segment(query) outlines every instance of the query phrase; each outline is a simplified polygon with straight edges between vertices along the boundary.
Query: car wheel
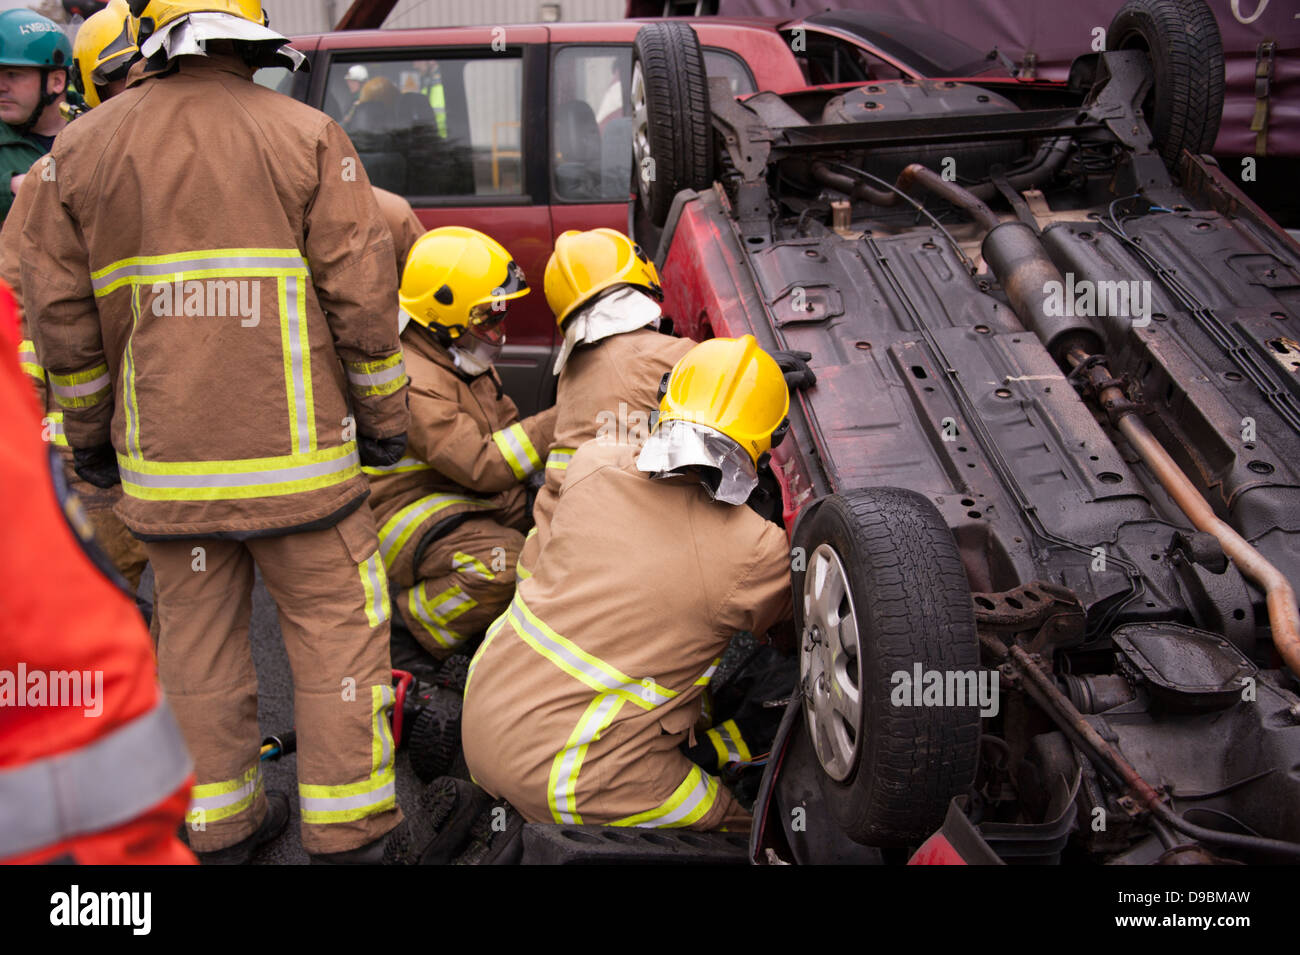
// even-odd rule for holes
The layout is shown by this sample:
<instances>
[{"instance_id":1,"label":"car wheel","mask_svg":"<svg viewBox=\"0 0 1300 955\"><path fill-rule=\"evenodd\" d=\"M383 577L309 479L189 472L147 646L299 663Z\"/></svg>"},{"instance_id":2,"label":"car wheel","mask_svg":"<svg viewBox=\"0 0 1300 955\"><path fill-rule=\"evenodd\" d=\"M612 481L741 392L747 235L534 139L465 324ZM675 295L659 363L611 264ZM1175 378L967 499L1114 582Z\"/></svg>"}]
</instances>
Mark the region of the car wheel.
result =
<instances>
[{"instance_id":1,"label":"car wheel","mask_svg":"<svg viewBox=\"0 0 1300 955\"><path fill-rule=\"evenodd\" d=\"M823 499L795 530L795 619L800 641L800 673L806 728L822 769L821 788L835 821L855 842L882 847L915 844L941 826L951 798L966 791L974 780L980 727L977 705L893 705L896 672L913 677L916 663L923 671L978 672L979 654L970 590L955 539L932 502L915 492L893 488L854 490Z\"/></svg>"},{"instance_id":2,"label":"car wheel","mask_svg":"<svg viewBox=\"0 0 1300 955\"><path fill-rule=\"evenodd\" d=\"M1184 149L1195 155L1212 151L1223 112L1225 81L1222 39L1214 15L1206 0L1128 0L1114 17L1107 32L1107 48L1111 50L1138 49L1149 54L1153 69L1153 88L1142 107L1151 129L1155 144L1168 168L1175 170Z\"/></svg>"},{"instance_id":3,"label":"car wheel","mask_svg":"<svg viewBox=\"0 0 1300 955\"><path fill-rule=\"evenodd\" d=\"M674 198L681 189L706 189L712 182L711 165L712 131L704 60L696 34L688 25L678 22L649 23L638 31L633 48L633 68L630 91L633 113L633 178L635 190L653 226L663 226Z\"/></svg>"}]
</instances>

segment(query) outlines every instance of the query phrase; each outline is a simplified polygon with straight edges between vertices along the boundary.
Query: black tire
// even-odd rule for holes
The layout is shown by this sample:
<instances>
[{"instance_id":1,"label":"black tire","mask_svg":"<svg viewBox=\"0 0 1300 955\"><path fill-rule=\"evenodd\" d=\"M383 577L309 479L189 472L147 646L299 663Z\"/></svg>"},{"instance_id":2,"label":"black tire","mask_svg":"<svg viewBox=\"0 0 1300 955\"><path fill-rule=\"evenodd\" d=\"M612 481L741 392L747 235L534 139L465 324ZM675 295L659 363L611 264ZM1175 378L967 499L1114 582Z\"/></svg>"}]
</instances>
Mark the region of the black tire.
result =
<instances>
[{"instance_id":1,"label":"black tire","mask_svg":"<svg viewBox=\"0 0 1300 955\"><path fill-rule=\"evenodd\" d=\"M460 692L441 688L436 688L429 692L410 728L408 750L411 767L419 779L428 782L449 772L460 751L462 701Z\"/></svg>"},{"instance_id":2,"label":"black tire","mask_svg":"<svg viewBox=\"0 0 1300 955\"><path fill-rule=\"evenodd\" d=\"M634 75L639 66L644 81L646 154L637 155L638 147L634 141L633 186L653 226L663 227L675 195L683 189L706 189L712 182L712 132L707 80L702 52L695 32L687 24L672 21L647 24L638 31L633 48ZM653 160L652 175L643 172L645 159ZM634 124L634 140L640 133L640 122Z\"/></svg>"},{"instance_id":3,"label":"black tire","mask_svg":"<svg viewBox=\"0 0 1300 955\"><path fill-rule=\"evenodd\" d=\"M978 706L894 706L892 673L911 673L918 662L924 671L979 671L979 651L969 586L954 537L932 502L913 491L891 488L853 490L825 498L796 528L793 544L806 563L793 574L795 621L800 637L800 680L804 694L805 725L821 765L820 786L835 821L850 838L863 844L881 847L915 845L941 826L951 798L967 791L974 780L981 723ZM844 660L841 686L852 685L860 699L856 727L843 716L818 716L817 700L830 700L829 680L817 677L816 646L831 647L834 640L836 660ZM839 628L817 626L825 600L834 604L837 618L853 617L856 639ZM818 744L836 733L852 750L840 749L838 766ZM838 559L845 598L837 598L833 586L817 584L839 573L831 557ZM859 653L850 653L846 642L856 643Z\"/></svg>"},{"instance_id":4,"label":"black tire","mask_svg":"<svg viewBox=\"0 0 1300 955\"><path fill-rule=\"evenodd\" d=\"M1152 131L1154 142L1168 168L1175 171L1184 148L1194 155L1211 152L1218 133L1223 110L1225 83L1223 44L1215 17L1206 0L1128 0L1115 15L1108 29L1106 43L1109 50L1141 49L1149 53L1153 68L1153 89L1144 104L1145 117Z\"/></svg>"}]
</instances>

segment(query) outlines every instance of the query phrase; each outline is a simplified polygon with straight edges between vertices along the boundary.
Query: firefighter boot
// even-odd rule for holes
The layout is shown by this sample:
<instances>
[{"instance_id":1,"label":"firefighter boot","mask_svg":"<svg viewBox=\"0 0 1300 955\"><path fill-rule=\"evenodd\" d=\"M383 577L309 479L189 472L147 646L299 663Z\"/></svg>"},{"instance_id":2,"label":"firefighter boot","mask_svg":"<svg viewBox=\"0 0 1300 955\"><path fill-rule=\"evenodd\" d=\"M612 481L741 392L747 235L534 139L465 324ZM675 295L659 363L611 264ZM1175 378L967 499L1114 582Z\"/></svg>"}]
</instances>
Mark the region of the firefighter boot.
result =
<instances>
[{"instance_id":1,"label":"firefighter boot","mask_svg":"<svg viewBox=\"0 0 1300 955\"><path fill-rule=\"evenodd\" d=\"M194 853L202 865L241 865L249 863L257 849L277 838L286 828L290 814L288 796L281 792L270 791L266 793L267 812L260 826L253 834L230 846L215 851Z\"/></svg>"}]
</instances>

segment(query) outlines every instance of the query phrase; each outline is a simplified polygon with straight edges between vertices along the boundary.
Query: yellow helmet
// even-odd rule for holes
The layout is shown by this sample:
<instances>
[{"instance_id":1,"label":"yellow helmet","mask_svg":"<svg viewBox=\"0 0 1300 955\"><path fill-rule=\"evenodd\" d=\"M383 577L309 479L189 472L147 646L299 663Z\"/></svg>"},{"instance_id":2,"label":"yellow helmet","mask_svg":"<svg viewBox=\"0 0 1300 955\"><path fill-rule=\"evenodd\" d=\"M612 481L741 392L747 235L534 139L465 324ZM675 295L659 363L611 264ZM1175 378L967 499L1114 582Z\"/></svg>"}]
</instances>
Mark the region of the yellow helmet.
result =
<instances>
[{"instance_id":1,"label":"yellow helmet","mask_svg":"<svg viewBox=\"0 0 1300 955\"><path fill-rule=\"evenodd\" d=\"M605 290L619 285L630 284L662 300L663 294L656 268L639 246L622 233L610 228L599 228L584 232L569 230L557 237L554 250L546 266L544 277L544 289L547 300L561 327L570 314Z\"/></svg>"},{"instance_id":2,"label":"yellow helmet","mask_svg":"<svg viewBox=\"0 0 1300 955\"><path fill-rule=\"evenodd\" d=\"M762 455L772 448L774 431L783 433L789 406L789 391L782 372L775 359L761 349L752 335L736 339L717 338L698 344L683 356L672 369L661 402L656 430L668 422L677 420L710 428L727 436L741 446L755 466Z\"/></svg>"},{"instance_id":3,"label":"yellow helmet","mask_svg":"<svg viewBox=\"0 0 1300 955\"><path fill-rule=\"evenodd\" d=\"M442 329L454 340L473 325L490 326L503 317L506 302L525 295L530 291L523 272L503 246L482 232L467 227L447 226L429 231L418 239L408 255L399 291L399 302L403 311L420 325Z\"/></svg>"},{"instance_id":4,"label":"yellow helmet","mask_svg":"<svg viewBox=\"0 0 1300 955\"><path fill-rule=\"evenodd\" d=\"M229 14L265 27L269 20L259 0L128 0L130 10L145 35L158 30L175 20L193 13L207 12ZM152 21L149 26L143 21Z\"/></svg>"},{"instance_id":5,"label":"yellow helmet","mask_svg":"<svg viewBox=\"0 0 1300 955\"><path fill-rule=\"evenodd\" d=\"M82 95L90 107L98 106L101 101L96 85L104 85L126 73L138 50L135 34L135 26L126 0L111 0L106 7L87 18L77 32L73 50L75 74L79 77Z\"/></svg>"}]
</instances>

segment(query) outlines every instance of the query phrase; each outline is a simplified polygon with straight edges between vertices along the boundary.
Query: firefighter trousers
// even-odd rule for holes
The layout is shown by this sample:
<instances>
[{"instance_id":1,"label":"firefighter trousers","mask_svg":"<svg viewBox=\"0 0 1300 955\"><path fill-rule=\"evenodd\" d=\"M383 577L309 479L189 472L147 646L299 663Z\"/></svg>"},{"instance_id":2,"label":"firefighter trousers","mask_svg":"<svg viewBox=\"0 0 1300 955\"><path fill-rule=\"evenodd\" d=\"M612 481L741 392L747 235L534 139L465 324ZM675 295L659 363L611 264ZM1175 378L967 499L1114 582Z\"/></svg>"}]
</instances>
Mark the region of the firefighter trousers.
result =
<instances>
[{"instance_id":1,"label":"firefighter trousers","mask_svg":"<svg viewBox=\"0 0 1300 955\"><path fill-rule=\"evenodd\" d=\"M415 583L407 588L394 588L393 600L403 621L424 648L439 661L482 632L506 608L514 595L516 563L523 544L523 535L490 516L470 518L426 545L415 568Z\"/></svg>"},{"instance_id":2,"label":"firefighter trousers","mask_svg":"<svg viewBox=\"0 0 1300 955\"><path fill-rule=\"evenodd\" d=\"M387 585L370 510L363 506L329 529L240 541L207 538L145 543L157 582L160 679L195 762L196 778L187 819L191 847L200 853L227 847L254 833L268 811L259 770L260 735L257 714L257 680L248 639L255 564L278 607L281 630L293 676L302 844L310 854L353 849L380 838L402 820L395 798L394 743L389 722L394 696L391 684Z\"/></svg>"}]
</instances>

